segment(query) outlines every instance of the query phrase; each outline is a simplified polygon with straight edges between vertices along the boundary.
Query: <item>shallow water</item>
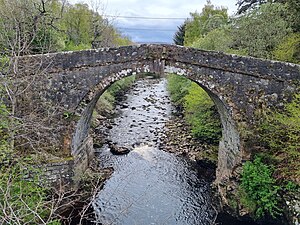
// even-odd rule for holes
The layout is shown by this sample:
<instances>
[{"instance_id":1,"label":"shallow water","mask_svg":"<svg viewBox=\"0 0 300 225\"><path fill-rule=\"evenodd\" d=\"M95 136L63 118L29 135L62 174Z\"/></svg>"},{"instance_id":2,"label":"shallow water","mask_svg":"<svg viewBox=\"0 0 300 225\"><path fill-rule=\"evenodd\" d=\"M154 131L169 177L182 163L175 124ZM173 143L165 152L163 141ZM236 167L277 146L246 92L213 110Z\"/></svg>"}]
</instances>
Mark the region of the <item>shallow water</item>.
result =
<instances>
[{"instance_id":1,"label":"shallow water","mask_svg":"<svg viewBox=\"0 0 300 225\"><path fill-rule=\"evenodd\" d=\"M115 171L110 179L106 183L103 189L98 195L93 205L96 211L98 223L106 225L111 224L133 225L137 224L141 225L146 224L180 224L184 225L193 224L210 225L215 218L216 212L211 205L211 194L209 182L204 179L193 164L186 159L163 151L158 148L160 132L164 124L171 116L172 108L166 88L166 79L146 79L138 81L132 90L127 94L126 99L118 107L119 115L115 120L113 126L110 130L107 138L121 146L126 146L133 149L128 155L112 155L107 145L98 150L102 167L113 167Z\"/></svg>"}]
</instances>

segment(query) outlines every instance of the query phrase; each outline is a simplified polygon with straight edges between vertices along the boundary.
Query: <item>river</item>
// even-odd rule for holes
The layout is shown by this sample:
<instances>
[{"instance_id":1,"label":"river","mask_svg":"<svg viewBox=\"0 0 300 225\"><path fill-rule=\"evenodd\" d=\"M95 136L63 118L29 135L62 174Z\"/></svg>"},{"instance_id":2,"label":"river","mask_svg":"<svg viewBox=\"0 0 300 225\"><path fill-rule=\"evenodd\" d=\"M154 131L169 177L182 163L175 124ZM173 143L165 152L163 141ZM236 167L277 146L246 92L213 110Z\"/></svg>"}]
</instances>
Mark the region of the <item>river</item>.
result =
<instances>
[{"instance_id":1,"label":"river","mask_svg":"<svg viewBox=\"0 0 300 225\"><path fill-rule=\"evenodd\" d=\"M159 139L157 135L171 115L173 109L167 92L165 79L143 79L137 81L134 87L126 94L126 100L120 103L117 107L118 116L108 134L108 139L120 146L126 146L133 149L128 155L113 155L106 144L97 152L102 167L114 167L114 174L106 183L103 189L98 195L94 204L97 214L97 222L104 224L120 224L124 225L145 224L210 224L215 217L215 212L211 205L211 195L210 185L198 172L196 167L186 159L163 151L158 148Z\"/></svg>"},{"instance_id":2,"label":"river","mask_svg":"<svg viewBox=\"0 0 300 225\"><path fill-rule=\"evenodd\" d=\"M171 117L173 110L166 87L166 79L146 79L138 80L133 87L126 95L125 100L119 103L116 108L118 115L114 120L107 134L107 138L119 146L126 146L132 149L128 155L113 155L107 145L97 150L101 168L114 167L114 172L111 178L107 180L104 186L93 203L98 223L105 225L111 224L118 225L148 225L152 224L179 225L207 225L212 224L216 217L216 212L212 205L212 197L210 183L199 171L194 163L183 157L177 156L159 149L160 135L163 135L162 129L164 125Z\"/></svg>"}]
</instances>

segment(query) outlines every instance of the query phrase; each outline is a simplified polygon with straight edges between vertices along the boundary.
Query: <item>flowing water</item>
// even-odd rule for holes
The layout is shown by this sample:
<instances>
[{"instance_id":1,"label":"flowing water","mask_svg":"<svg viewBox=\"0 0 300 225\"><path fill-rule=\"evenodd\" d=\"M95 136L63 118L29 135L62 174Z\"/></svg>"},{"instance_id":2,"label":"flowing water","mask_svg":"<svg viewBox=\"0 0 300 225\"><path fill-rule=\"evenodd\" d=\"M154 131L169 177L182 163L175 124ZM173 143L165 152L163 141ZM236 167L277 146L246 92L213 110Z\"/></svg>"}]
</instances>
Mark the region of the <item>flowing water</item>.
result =
<instances>
[{"instance_id":1,"label":"flowing water","mask_svg":"<svg viewBox=\"0 0 300 225\"><path fill-rule=\"evenodd\" d=\"M126 99L116 107L119 114L108 133L108 139L120 146L126 146L133 149L128 155L113 155L107 145L98 150L102 167L114 167L114 172L111 178L107 180L103 189L98 195L93 204L99 224L130 225L168 224L173 225L180 224L184 225L211 224L217 214L212 206L211 197L210 183L204 179L202 175L193 164L186 159L158 149L159 137L164 124L170 117L173 109L167 92L165 79L144 79L138 80L130 92L126 95Z\"/></svg>"}]
</instances>

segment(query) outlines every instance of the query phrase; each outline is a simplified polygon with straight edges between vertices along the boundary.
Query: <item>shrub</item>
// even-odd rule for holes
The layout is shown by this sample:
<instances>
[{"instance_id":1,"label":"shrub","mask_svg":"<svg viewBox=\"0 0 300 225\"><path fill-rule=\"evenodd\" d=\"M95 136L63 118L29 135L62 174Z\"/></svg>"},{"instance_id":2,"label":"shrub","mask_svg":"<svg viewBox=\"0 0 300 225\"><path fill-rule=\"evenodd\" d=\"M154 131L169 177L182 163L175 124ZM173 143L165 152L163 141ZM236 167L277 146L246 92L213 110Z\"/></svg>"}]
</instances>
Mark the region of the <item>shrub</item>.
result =
<instances>
[{"instance_id":1,"label":"shrub","mask_svg":"<svg viewBox=\"0 0 300 225\"><path fill-rule=\"evenodd\" d=\"M187 121L191 126L192 130L191 129L192 133L195 137L203 142L211 144L218 144L219 140L221 136L221 126L219 116L216 107L211 99L205 91L197 84L193 82L190 86L188 93L184 98L185 102L184 101L185 114Z\"/></svg>"},{"instance_id":2,"label":"shrub","mask_svg":"<svg viewBox=\"0 0 300 225\"><path fill-rule=\"evenodd\" d=\"M52 204L47 199L47 188L43 187L39 176L40 172L21 161L15 162L8 167L6 166L0 169L0 223L9 224L44 224L59 225L60 223L56 220L52 220L53 212Z\"/></svg>"},{"instance_id":3,"label":"shrub","mask_svg":"<svg viewBox=\"0 0 300 225\"><path fill-rule=\"evenodd\" d=\"M184 111L185 118L188 123L191 127L191 131L194 137L203 142L210 144L217 144L221 136L221 126L219 116L215 106L213 102L206 92L197 84L186 78L172 74L168 76L168 90L171 96L171 100L179 107L183 107Z\"/></svg>"},{"instance_id":4,"label":"shrub","mask_svg":"<svg viewBox=\"0 0 300 225\"><path fill-rule=\"evenodd\" d=\"M282 41L276 48L274 52L274 58L281 61L285 61L295 63L300 63L300 34L298 33L294 33L285 37Z\"/></svg>"},{"instance_id":5,"label":"shrub","mask_svg":"<svg viewBox=\"0 0 300 225\"><path fill-rule=\"evenodd\" d=\"M260 143L264 143L265 147L268 151L268 155L269 154L276 158L276 175L278 178L289 179L296 181L299 180L300 172L300 164L299 160L300 154L300 109L299 111L300 103L300 94L296 94L291 102L286 104L282 111L274 111L265 116L264 121L261 125L259 129L260 139Z\"/></svg>"},{"instance_id":6,"label":"shrub","mask_svg":"<svg viewBox=\"0 0 300 225\"><path fill-rule=\"evenodd\" d=\"M52 220L51 210L51 205L47 198L47 189L41 186L40 171L33 168L25 162L25 159L20 160L12 146L10 138L12 130L10 130L12 125L15 121L10 118L10 113L8 108L0 98L0 213L0 224L8 224L12 225L17 224L40 224L57 225L61 224L57 220ZM32 159L28 159L27 160L32 161Z\"/></svg>"},{"instance_id":7,"label":"shrub","mask_svg":"<svg viewBox=\"0 0 300 225\"><path fill-rule=\"evenodd\" d=\"M272 178L272 170L269 166L265 165L259 157L256 157L253 162L248 161L244 164L243 169L241 180L241 203L254 213L256 218L260 218L268 214L275 218L275 217L279 215L281 211L278 207L278 195L279 187L275 185L275 179Z\"/></svg>"}]
</instances>

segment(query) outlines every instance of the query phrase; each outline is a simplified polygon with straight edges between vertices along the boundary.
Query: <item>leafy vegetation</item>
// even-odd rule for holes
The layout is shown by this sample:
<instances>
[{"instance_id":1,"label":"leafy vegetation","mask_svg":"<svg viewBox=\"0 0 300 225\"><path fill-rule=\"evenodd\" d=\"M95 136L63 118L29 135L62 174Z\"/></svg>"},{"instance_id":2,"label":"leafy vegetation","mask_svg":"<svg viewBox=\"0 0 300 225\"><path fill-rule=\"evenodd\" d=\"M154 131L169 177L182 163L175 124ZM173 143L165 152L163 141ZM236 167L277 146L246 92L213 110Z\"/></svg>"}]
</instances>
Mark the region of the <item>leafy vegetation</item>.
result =
<instances>
[{"instance_id":1,"label":"leafy vegetation","mask_svg":"<svg viewBox=\"0 0 300 225\"><path fill-rule=\"evenodd\" d=\"M292 33L287 36L278 44L273 53L276 60L285 61L295 63L300 63L300 34L298 33Z\"/></svg>"},{"instance_id":2,"label":"leafy vegetation","mask_svg":"<svg viewBox=\"0 0 300 225\"><path fill-rule=\"evenodd\" d=\"M219 116L216 108L210 97L208 95L199 85L186 78L179 76L170 74L168 77L168 90L170 94L172 100L179 108L183 109L185 118L188 123L191 127L191 134L199 140L204 143L215 145L217 145L221 136L221 126Z\"/></svg>"},{"instance_id":3,"label":"leafy vegetation","mask_svg":"<svg viewBox=\"0 0 300 225\"><path fill-rule=\"evenodd\" d=\"M232 51L230 47L233 41L232 37L229 30L224 28L220 29L217 29L213 30L206 35L202 37L197 38L191 45L191 47L193 47L208 50L214 50L228 52Z\"/></svg>"},{"instance_id":4,"label":"leafy vegetation","mask_svg":"<svg viewBox=\"0 0 300 225\"><path fill-rule=\"evenodd\" d=\"M108 20L103 18L99 13L89 8L87 4L78 3L73 5L68 5L64 10L61 21L58 23L62 30L64 30L65 36L65 46L64 50L73 50L86 49L102 47L121 45L127 45L132 43L127 37L122 37L120 33L110 24Z\"/></svg>"},{"instance_id":5,"label":"leafy vegetation","mask_svg":"<svg viewBox=\"0 0 300 225\"><path fill-rule=\"evenodd\" d=\"M103 18L96 10L100 5L96 5L96 9L90 9L88 5L82 3L70 4L65 1L53 0L49 1L31 0L26 0L22 1L14 0L10 1L6 0L0 0L0 46L1 52L10 56L14 55L51 52L66 50L77 50L111 46L126 45L132 43L127 37L123 37L110 23L107 19Z\"/></svg>"},{"instance_id":6,"label":"leafy vegetation","mask_svg":"<svg viewBox=\"0 0 300 225\"><path fill-rule=\"evenodd\" d=\"M262 162L261 158L256 157L253 162L249 161L245 163L243 167L243 171L241 179L241 203L249 209L254 213L256 218L260 218L266 215L270 215L274 217L278 216L281 212L279 205L279 199L278 192L280 188L276 184L275 180L272 176L272 169L268 166Z\"/></svg>"},{"instance_id":7,"label":"leafy vegetation","mask_svg":"<svg viewBox=\"0 0 300 225\"><path fill-rule=\"evenodd\" d=\"M218 145L221 135L221 127L219 115L215 105L211 99L205 91L196 83L192 82L188 90L188 94L184 96L184 103L185 115L187 122L191 125L191 129L192 133L195 137L203 142L210 144Z\"/></svg>"},{"instance_id":8,"label":"leafy vegetation","mask_svg":"<svg viewBox=\"0 0 300 225\"><path fill-rule=\"evenodd\" d=\"M115 103L119 95L123 95L121 94L126 90L131 87L135 80L135 74L131 76L127 77L120 80L112 84L100 97L95 107L95 110L93 115L95 120L95 118L98 114L103 115L111 114L114 108Z\"/></svg>"},{"instance_id":9,"label":"leafy vegetation","mask_svg":"<svg viewBox=\"0 0 300 225\"><path fill-rule=\"evenodd\" d=\"M184 77L170 74L167 78L168 78L168 87L167 87L172 101L176 106L180 108L181 107L184 105L184 98L189 92L189 88L192 82Z\"/></svg>"},{"instance_id":10,"label":"leafy vegetation","mask_svg":"<svg viewBox=\"0 0 300 225\"><path fill-rule=\"evenodd\" d=\"M220 51L241 55L272 59L296 63L300 63L300 24L299 20L300 4L298 0L278 0L271 1L251 0L238 0L238 15L228 17L225 7L216 7L208 0L201 13L191 13L191 19L186 21L184 43L185 45L201 49ZM269 214L274 217L278 215L278 202L285 195L291 195L299 190L300 173L299 169L300 149L300 120L300 97L298 93L291 102L286 104L283 109L265 109L256 116L261 123L257 129L251 134L255 140L256 146L253 146L253 154L260 156L252 162L247 162L244 167L241 189L242 204L246 206L259 218ZM201 116L197 115L196 121L200 123L202 117L208 116L204 111ZM193 101L193 96L186 98L189 102ZM176 83L175 90L182 85ZM190 93L189 85L185 93ZM182 91L177 91L179 98ZM197 98L203 98L199 94ZM186 107L191 103L185 104ZM209 121L206 117L205 121Z\"/></svg>"},{"instance_id":11,"label":"leafy vegetation","mask_svg":"<svg viewBox=\"0 0 300 225\"><path fill-rule=\"evenodd\" d=\"M36 169L32 165L41 163L40 156L27 157L33 150L24 149L15 143L24 138L31 147L36 140L25 133L30 130L39 132L43 129L52 130L50 123L40 123L36 120L39 116L40 110L35 116L34 111L25 118L19 117L16 111L16 106L19 96L27 87L12 85L14 78L5 75L7 69L17 65L17 61L9 60L9 57L30 54L43 53L67 50L78 50L102 47L107 47L132 44L128 37L123 37L114 27L95 10L90 9L87 4L79 3L74 5L60 0L43 1L39 0L10 1L6 0L0 0L0 77L1 81L0 92L0 215L0 224L39 224L60 225L55 210L62 205L60 200L65 199L64 193L60 192L57 201L43 184L42 172ZM120 90L121 86L131 82L132 78L130 78L112 85L111 92L106 92L111 96ZM66 111L62 116L67 120L74 114ZM45 140L39 138L38 142L42 142L49 147ZM34 149L35 153L41 153L42 148ZM46 113L54 112L55 108ZM108 100L113 102L114 98Z\"/></svg>"},{"instance_id":12,"label":"leafy vegetation","mask_svg":"<svg viewBox=\"0 0 300 225\"><path fill-rule=\"evenodd\" d=\"M241 55L245 55L263 58L274 59L297 63L299 62L300 54L299 33L298 24L294 22L299 18L300 6L298 2L293 0L288 0L284 1L271 2L263 1L239 1L241 13L239 16L229 17L227 13L227 9L223 7L215 7L209 0L200 13L196 12L191 14L191 19L185 21L185 31L184 42L185 46L190 46L201 49L221 51ZM258 2L263 4L258 6ZM251 11L245 9L251 8Z\"/></svg>"},{"instance_id":13,"label":"leafy vegetation","mask_svg":"<svg viewBox=\"0 0 300 225\"><path fill-rule=\"evenodd\" d=\"M286 16L286 18L288 22L291 26L294 32L300 32L300 19L299 15L300 11L300 2L297 0L271 0L273 1L265 0L239 0L237 1L238 9L237 13L242 15L247 12L251 11L252 9L259 8L261 4L272 3L279 3L284 5L287 7L288 13Z\"/></svg>"},{"instance_id":14,"label":"leafy vegetation","mask_svg":"<svg viewBox=\"0 0 300 225\"><path fill-rule=\"evenodd\" d=\"M38 175L40 172L21 161L16 163L16 161L9 167L1 167L0 172L0 206L1 210L0 219L0 223L11 224L40 224L57 225L61 224L50 214L53 214L53 209L51 204L47 198L47 193L49 190L41 185L42 181ZM27 180L23 179L27 177Z\"/></svg>"},{"instance_id":15,"label":"leafy vegetation","mask_svg":"<svg viewBox=\"0 0 300 225\"><path fill-rule=\"evenodd\" d=\"M9 132L6 131L9 129L9 123L10 121L9 116L9 112L6 106L0 98L0 138L1 136L0 143L0 162L2 162L2 164L6 164L9 157L10 158L11 158L12 150L10 147L9 140Z\"/></svg>"},{"instance_id":16,"label":"leafy vegetation","mask_svg":"<svg viewBox=\"0 0 300 225\"><path fill-rule=\"evenodd\" d=\"M300 103L300 94L296 94L292 102L286 104L283 111L277 111L269 112L265 117L259 129L260 138L260 142L264 144L264 146L267 150L268 154L272 156L274 162L272 162L276 167L275 175L282 180L290 180L296 182L300 180L300 164L299 160L300 156L300 109L299 111Z\"/></svg>"},{"instance_id":17,"label":"leafy vegetation","mask_svg":"<svg viewBox=\"0 0 300 225\"><path fill-rule=\"evenodd\" d=\"M228 18L227 9L223 7L217 8L212 5L210 1L207 1L207 3L202 10L201 14L196 12L195 13L191 13L191 17L192 17L190 20L186 21L184 42L185 46L189 46L193 44L198 38L202 38L203 37L208 33L213 30L220 28L226 24L227 24Z\"/></svg>"},{"instance_id":18,"label":"leafy vegetation","mask_svg":"<svg viewBox=\"0 0 300 225\"><path fill-rule=\"evenodd\" d=\"M215 50L251 56L282 60L296 63L300 63L300 40L299 36L300 28L300 4L298 0L262 1L238 0L241 14L237 17L229 17L225 7L215 7L209 0L201 13L191 13L191 18L179 27L177 43L208 50ZM104 18L100 14L81 3L73 5L57 0L46 1L34 0L0 0L0 73L1 77L7 63L7 56L17 56L27 54L50 52L65 50L78 50L108 46L126 45L131 43L129 39L123 36ZM259 129L259 141L265 151L261 158L257 158L252 162L246 162L243 169L241 189L242 203L248 207L258 217L268 214L275 216L279 213L278 206L279 182L283 183L282 191L291 192L296 191L299 185L300 120L300 95L296 95L293 101L285 106L284 111L268 112ZM14 147L14 137L15 131L12 127L16 118L11 106L15 104L15 100L18 96L9 90L11 99L7 97L7 91L1 87L0 96L0 201L1 212L0 218L6 224L60 224L51 217L52 211L46 196L48 190L42 187L40 178L35 175L28 180L24 179L31 170L29 165L18 158L18 153ZM215 144L220 136L220 125L217 119L216 109L206 93L196 84L182 77L171 75L169 79L169 89L173 101L182 108L195 136L204 142ZM109 110L118 92L132 83L132 77L115 83L102 96L97 105L106 105Z\"/></svg>"},{"instance_id":19,"label":"leafy vegetation","mask_svg":"<svg viewBox=\"0 0 300 225\"><path fill-rule=\"evenodd\" d=\"M265 4L258 8L246 13L242 16L234 19L232 26L233 46L239 50L246 50L247 55L257 57L264 58L273 59L273 51L278 45L286 35L288 35L291 30L288 23L284 18L287 13L286 8L284 5L278 3L268 4Z\"/></svg>"},{"instance_id":20,"label":"leafy vegetation","mask_svg":"<svg viewBox=\"0 0 300 225\"><path fill-rule=\"evenodd\" d=\"M12 121L10 117L10 111L0 97L0 179L0 223L9 224L45 224L58 225L60 224L53 215L53 210L51 202L48 201L47 196L49 190L41 185L43 181L40 177L41 172L33 167L28 162L32 160L20 157L12 148L12 140L10 136L10 128Z\"/></svg>"}]
</instances>

